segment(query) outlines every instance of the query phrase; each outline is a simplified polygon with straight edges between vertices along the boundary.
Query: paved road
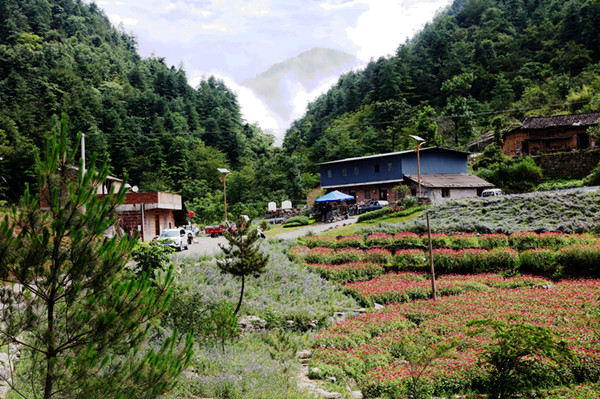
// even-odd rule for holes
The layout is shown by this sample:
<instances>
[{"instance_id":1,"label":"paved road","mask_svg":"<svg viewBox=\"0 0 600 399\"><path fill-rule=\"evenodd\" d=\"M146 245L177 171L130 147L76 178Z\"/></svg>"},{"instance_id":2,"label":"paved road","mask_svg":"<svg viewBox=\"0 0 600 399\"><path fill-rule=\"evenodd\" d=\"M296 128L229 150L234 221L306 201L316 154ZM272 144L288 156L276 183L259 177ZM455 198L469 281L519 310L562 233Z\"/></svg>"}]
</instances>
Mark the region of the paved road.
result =
<instances>
[{"instance_id":1,"label":"paved road","mask_svg":"<svg viewBox=\"0 0 600 399\"><path fill-rule=\"evenodd\" d=\"M218 244L227 245L227 240L221 236L214 238L204 236L196 238L194 243L188 249L175 254L181 257L191 256L198 257L204 255L211 256L220 251ZM333 229L357 222L357 216L351 216L349 219L330 223L317 223L303 228L288 232L284 232L274 236L275 238L292 239L308 234L310 232L317 234Z\"/></svg>"}]
</instances>

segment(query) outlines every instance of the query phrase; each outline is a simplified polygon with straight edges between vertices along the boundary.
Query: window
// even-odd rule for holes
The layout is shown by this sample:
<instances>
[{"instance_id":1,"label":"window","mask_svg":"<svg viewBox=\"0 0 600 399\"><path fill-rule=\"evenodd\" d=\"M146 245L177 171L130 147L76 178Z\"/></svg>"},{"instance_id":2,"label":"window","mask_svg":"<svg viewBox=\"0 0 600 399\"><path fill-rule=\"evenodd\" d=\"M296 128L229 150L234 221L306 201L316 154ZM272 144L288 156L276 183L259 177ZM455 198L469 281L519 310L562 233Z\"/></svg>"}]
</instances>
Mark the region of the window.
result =
<instances>
[{"instance_id":1,"label":"window","mask_svg":"<svg viewBox=\"0 0 600 399\"><path fill-rule=\"evenodd\" d=\"M344 168L342 170L342 176L345 176L343 177L347 176L347 170L348 169Z\"/></svg>"},{"instance_id":2,"label":"window","mask_svg":"<svg viewBox=\"0 0 600 399\"><path fill-rule=\"evenodd\" d=\"M370 190L365 190L364 193L364 198L366 199L370 199Z\"/></svg>"},{"instance_id":3,"label":"window","mask_svg":"<svg viewBox=\"0 0 600 399\"><path fill-rule=\"evenodd\" d=\"M379 192L379 199L382 200L387 200L387 187L380 187Z\"/></svg>"},{"instance_id":4,"label":"window","mask_svg":"<svg viewBox=\"0 0 600 399\"><path fill-rule=\"evenodd\" d=\"M450 189L448 188L442 188L442 197L445 198L449 198L450 196Z\"/></svg>"},{"instance_id":5,"label":"window","mask_svg":"<svg viewBox=\"0 0 600 399\"><path fill-rule=\"evenodd\" d=\"M392 172L393 170L393 163L391 162L390 161L387 165L387 170L388 172Z\"/></svg>"},{"instance_id":6,"label":"window","mask_svg":"<svg viewBox=\"0 0 600 399\"><path fill-rule=\"evenodd\" d=\"M332 170L327 170L327 176L328 178L332 178Z\"/></svg>"},{"instance_id":7,"label":"window","mask_svg":"<svg viewBox=\"0 0 600 399\"><path fill-rule=\"evenodd\" d=\"M358 176L359 174L359 169L358 167L354 167L354 175Z\"/></svg>"},{"instance_id":8,"label":"window","mask_svg":"<svg viewBox=\"0 0 600 399\"><path fill-rule=\"evenodd\" d=\"M380 170L379 165L380 164L376 164L375 163L374 168L375 173L379 173Z\"/></svg>"}]
</instances>

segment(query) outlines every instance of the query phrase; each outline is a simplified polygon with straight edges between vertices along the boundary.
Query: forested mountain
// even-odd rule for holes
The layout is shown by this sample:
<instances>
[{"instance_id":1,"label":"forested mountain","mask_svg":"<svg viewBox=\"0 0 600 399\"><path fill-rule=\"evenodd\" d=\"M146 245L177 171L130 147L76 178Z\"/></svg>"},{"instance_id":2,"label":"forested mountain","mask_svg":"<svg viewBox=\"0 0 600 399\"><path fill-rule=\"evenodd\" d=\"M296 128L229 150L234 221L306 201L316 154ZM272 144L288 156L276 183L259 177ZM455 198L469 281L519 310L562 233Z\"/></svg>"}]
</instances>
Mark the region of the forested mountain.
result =
<instances>
[{"instance_id":1,"label":"forested mountain","mask_svg":"<svg viewBox=\"0 0 600 399\"><path fill-rule=\"evenodd\" d=\"M222 206L222 187L216 167L226 167L235 172L228 180L228 200L239 205L243 214L265 209L267 200L301 199L305 187L298 168L272 146L273 138L264 134L259 128L243 121L236 95L221 81L209 76L195 89L189 85L183 68L168 67L161 57L140 58L135 38L112 26L101 10L93 3L88 5L79 0L1 0L0 5L0 157L1 187L4 198L14 202L26 182L33 183L33 148L40 146L43 134L51 130L65 113L68 118L69 137L74 141L78 132L85 133L87 159L94 152L110 163L112 176L122 177L127 172L130 182L147 191L158 190L179 191L202 220L216 220ZM279 181L269 176L284 177Z\"/></svg>"},{"instance_id":2,"label":"forested mountain","mask_svg":"<svg viewBox=\"0 0 600 399\"><path fill-rule=\"evenodd\" d=\"M453 4L411 40L400 46L394 56L371 61L363 70L350 72L342 76L333 88L310 104L304 117L295 121L286 133L284 147L289 151L304 151L311 160L320 162L345 157L413 148L408 134L419 134L429 143L459 147L481 134L502 129L520 122L524 116L600 110L600 0L455 0Z\"/></svg>"}]
</instances>

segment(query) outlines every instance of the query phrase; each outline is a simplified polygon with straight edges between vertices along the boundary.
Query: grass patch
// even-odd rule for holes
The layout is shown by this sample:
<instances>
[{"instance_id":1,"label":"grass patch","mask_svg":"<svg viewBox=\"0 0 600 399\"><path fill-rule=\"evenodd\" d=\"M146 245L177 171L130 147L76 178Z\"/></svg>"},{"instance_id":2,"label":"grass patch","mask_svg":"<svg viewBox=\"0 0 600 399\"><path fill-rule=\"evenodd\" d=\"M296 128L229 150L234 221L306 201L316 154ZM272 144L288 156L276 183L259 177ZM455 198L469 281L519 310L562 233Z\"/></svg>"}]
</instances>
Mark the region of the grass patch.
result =
<instances>
[{"instance_id":1,"label":"grass patch","mask_svg":"<svg viewBox=\"0 0 600 399\"><path fill-rule=\"evenodd\" d=\"M335 229L327 231L323 233L319 234L319 236L326 237L333 237L350 235L359 234L361 229L367 226L373 226L382 223L388 224L392 224L404 222L417 217L423 212L418 212L411 215L406 216L402 217L382 217L377 219L360 222L345 226Z\"/></svg>"},{"instance_id":2,"label":"grass patch","mask_svg":"<svg viewBox=\"0 0 600 399\"><path fill-rule=\"evenodd\" d=\"M296 230L301 229L306 227L306 225L290 227L285 227L285 229L283 224L273 224L275 225L271 225L269 230L265 231L264 232L265 236L267 237L271 237L284 233L288 233ZM315 219L310 219L308 224L309 226L315 223Z\"/></svg>"}]
</instances>

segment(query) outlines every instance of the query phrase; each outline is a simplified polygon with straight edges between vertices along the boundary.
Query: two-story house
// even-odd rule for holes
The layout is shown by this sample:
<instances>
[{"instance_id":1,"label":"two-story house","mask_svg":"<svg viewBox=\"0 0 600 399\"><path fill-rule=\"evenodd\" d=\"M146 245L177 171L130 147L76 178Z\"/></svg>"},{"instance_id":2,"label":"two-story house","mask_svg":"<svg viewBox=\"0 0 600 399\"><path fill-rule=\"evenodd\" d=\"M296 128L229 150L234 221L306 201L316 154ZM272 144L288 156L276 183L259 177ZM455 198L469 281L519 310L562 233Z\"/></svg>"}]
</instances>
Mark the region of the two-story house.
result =
<instances>
[{"instance_id":1,"label":"two-story house","mask_svg":"<svg viewBox=\"0 0 600 399\"><path fill-rule=\"evenodd\" d=\"M404 183L409 186L413 195L418 194L418 171L417 155L414 150L399 152L387 153L361 157L350 158L320 163L321 181L321 187L329 191L337 190L355 197L357 202L363 202L371 199L398 200L398 192L392 188ZM467 157L470 153L458 150L436 147L420 149L421 195L430 199L432 203L438 203L446 199L454 199L472 197L479 195L485 189L494 185L468 173Z\"/></svg>"}]
</instances>

